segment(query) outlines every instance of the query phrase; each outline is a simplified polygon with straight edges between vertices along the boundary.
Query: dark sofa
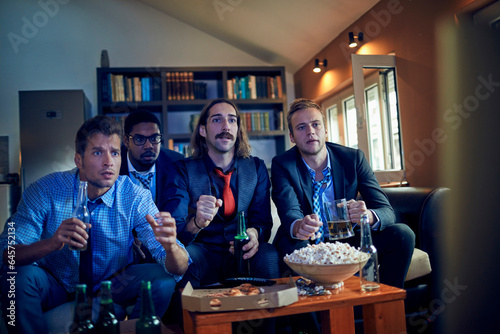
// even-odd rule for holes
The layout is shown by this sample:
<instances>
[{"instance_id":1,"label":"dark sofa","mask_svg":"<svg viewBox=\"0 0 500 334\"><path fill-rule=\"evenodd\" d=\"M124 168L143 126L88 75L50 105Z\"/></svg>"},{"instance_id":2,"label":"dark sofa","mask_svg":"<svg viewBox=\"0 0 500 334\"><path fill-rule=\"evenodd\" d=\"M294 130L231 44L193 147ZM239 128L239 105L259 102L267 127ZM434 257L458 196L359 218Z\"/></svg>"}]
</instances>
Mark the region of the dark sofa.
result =
<instances>
[{"instance_id":1,"label":"dark sofa","mask_svg":"<svg viewBox=\"0 0 500 334\"><path fill-rule=\"evenodd\" d=\"M446 200L449 196L450 189L442 187L438 188L409 187L383 188L396 214L396 223L403 223L408 225L414 232L416 236L416 243L415 247L427 253L429 257L432 272L424 276L404 282L407 293L405 307L407 318L407 327L408 333L433 333L433 323L439 315L440 311L439 307L440 293L442 289L442 284L436 280L436 272L441 268L440 243L442 232L442 222Z\"/></svg>"}]
</instances>

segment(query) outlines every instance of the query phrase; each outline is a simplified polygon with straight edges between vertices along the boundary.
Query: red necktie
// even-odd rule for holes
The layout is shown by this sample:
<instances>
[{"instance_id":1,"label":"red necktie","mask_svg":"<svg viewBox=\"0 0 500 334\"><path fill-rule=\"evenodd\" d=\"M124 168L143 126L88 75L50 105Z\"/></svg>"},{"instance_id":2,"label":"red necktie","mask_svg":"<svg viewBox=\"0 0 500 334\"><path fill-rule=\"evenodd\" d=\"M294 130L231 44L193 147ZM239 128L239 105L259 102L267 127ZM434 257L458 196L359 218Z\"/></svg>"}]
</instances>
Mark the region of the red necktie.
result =
<instances>
[{"instance_id":1,"label":"red necktie","mask_svg":"<svg viewBox=\"0 0 500 334\"><path fill-rule=\"evenodd\" d=\"M229 172L230 173L225 174L220 170L216 168L215 170L214 170L217 175L223 179L224 183L222 198L224 207L224 214L222 214L226 217L230 217L234 214L236 209L235 204L234 197L232 191L230 187L230 181L233 171Z\"/></svg>"}]
</instances>

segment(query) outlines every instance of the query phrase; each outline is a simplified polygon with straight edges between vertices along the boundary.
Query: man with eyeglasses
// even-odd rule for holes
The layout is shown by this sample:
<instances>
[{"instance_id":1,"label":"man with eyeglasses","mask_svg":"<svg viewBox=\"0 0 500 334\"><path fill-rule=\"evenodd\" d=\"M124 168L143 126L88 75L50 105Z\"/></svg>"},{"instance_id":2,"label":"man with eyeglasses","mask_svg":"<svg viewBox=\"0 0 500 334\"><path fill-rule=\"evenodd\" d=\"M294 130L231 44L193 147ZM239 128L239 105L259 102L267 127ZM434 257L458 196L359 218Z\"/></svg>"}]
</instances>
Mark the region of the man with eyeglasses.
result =
<instances>
[{"instance_id":1,"label":"man with eyeglasses","mask_svg":"<svg viewBox=\"0 0 500 334\"><path fill-rule=\"evenodd\" d=\"M15 294L2 293L2 312L7 324L10 320L5 312L7 305L15 305L16 320L7 327L10 333L43 333L54 332L67 332L70 327L73 311L64 306L52 312L50 325L43 313L74 300L75 285L79 283L87 283L87 294L94 296L99 295L100 283L105 280L112 280L112 294L117 317L122 321L129 306L133 306L128 319L139 318L141 309L139 297L141 281L151 281L154 306L158 316L163 315L174 292L176 281L180 280L190 264L189 256L184 247L177 239L175 220L166 212L159 212L149 192L134 185L129 178L118 174L122 158L120 154L122 131L121 124L108 117L100 115L87 120L79 129L75 138L75 169L52 173L36 181L25 190L15 213L0 236L0 250L1 288L5 292L15 284ZM87 191L89 216L89 225L72 215L81 180L88 183ZM138 237L152 255L155 263L135 264L130 246L133 241L131 237L131 229L136 229ZM86 250L75 250L71 248L80 249L86 245ZM94 306L100 302L95 297Z\"/></svg>"},{"instance_id":2,"label":"man with eyeglasses","mask_svg":"<svg viewBox=\"0 0 500 334\"><path fill-rule=\"evenodd\" d=\"M166 182L167 175L173 171L173 163L184 157L180 153L167 149L161 147L162 138L160 122L156 116L151 112L143 110L138 110L130 113L127 117L124 124L124 134L122 152L122 162L120 171L120 175L128 175L134 183L151 191L155 203L158 203L159 195Z\"/></svg>"}]
</instances>

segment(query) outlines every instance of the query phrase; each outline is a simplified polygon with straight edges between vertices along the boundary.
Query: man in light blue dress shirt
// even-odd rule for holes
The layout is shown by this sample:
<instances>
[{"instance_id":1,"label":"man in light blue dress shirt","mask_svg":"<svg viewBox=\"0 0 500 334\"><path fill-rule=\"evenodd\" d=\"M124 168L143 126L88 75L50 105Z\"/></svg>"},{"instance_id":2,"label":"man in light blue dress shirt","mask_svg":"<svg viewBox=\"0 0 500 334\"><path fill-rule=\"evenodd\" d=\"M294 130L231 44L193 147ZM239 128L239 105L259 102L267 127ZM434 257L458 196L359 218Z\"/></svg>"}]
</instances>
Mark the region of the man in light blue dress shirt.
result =
<instances>
[{"instance_id":1,"label":"man in light blue dress shirt","mask_svg":"<svg viewBox=\"0 0 500 334\"><path fill-rule=\"evenodd\" d=\"M22 333L48 332L42 313L74 298L75 285L82 279L79 275L79 264L84 251L70 250L69 246L81 248L91 239L92 267L91 286L87 288L94 294L98 294L101 281L111 279L114 303L124 307L131 305L135 306L128 318L138 318L140 310L139 297L141 280L152 282L153 300L157 314L161 317L168 306L176 284L187 270L190 259L184 247L177 239L175 220L167 212L159 212L152 199L151 193L133 184L130 179L118 174L121 163L120 147L122 131L119 124L110 118L98 115L83 124L77 133L75 161L77 169L49 174L31 185L25 192L16 212L0 237L0 247L2 271L2 290L7 292L13 279L17 288L14 296L2 292L2 305L16 304L16 326L11 326L5 318L9 332ZM71 217L80 181L87 181L89 203L98 203L91 212L90 229L86 232L86 226L82 221ZM137 236L151 253L156 263L133 265L133 229L137 230Z\"/></svg>"}]
</instances>

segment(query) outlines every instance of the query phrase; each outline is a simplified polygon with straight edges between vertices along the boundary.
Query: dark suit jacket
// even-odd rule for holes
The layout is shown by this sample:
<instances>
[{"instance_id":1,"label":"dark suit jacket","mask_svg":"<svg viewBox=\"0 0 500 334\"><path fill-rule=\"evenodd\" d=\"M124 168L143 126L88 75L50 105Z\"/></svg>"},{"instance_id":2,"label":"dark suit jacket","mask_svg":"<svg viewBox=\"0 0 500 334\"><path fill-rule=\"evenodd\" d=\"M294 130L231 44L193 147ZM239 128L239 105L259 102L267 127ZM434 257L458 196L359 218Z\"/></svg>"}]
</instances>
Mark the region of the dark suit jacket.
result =
<instances>
[{"instance_id":1,"label":"dark suit jacket","mask_svg":"<svg viewBox=\"0 0 500 334\"><path fill-rule=\"evenodd\" d=\"M174 166L174 162L185 157L181 154L172 150L166 149L162 147L159 154L158 158L156 161L156 203L157 205L160 198L161 192L166 184L167 180L167 176L175 171ZM123 145L121 149L122 161L120 171L120 175L129 175L127 156L128 149Z\"/></svg>"},{"instance_id":2,"label":"dark suit jacket","mask_svg":"<svg viewBox=\"0 0 500 334\"><path fill-rule=\"evenodd\" d=\"M296 146L284 153L273 158L271 171L272 193L272 198L277 208L281 223L276 235L275 242L283 242L287 237L292 244L297 241L290 236L290 227L294 221L312 213L312 199L313 191L311 177ZM366 203L367 208L373 210L378 216L381 222L380 230L395 223L395 214L385 194L380 187L371 168L362 151L327 142L327 147L330 157L335 198L357 199L358 191Z\"/></svg>"},{"instance_id":3,"label":"dark suit jacket","mask_svg":"<svg viewBox=\"0 0 500 334\"><path fill-rule=\"evenodd\" d=\"M168 184L162 194L163 199L159 203L160 211L167 211L175 218L177 226L177 237L183 244L188 245L193 241L213 245L227 247L229 241L233 240L236 233L237 223L237 218L225 219L218 213L208 227L194 235L187 231L187 225L189 221L195 214L199 197L204 194L210 194L218 198L222 197L222 188L220 192L212 181L208 172L216 167L206 154L203 158L198 159L186 158L175 163L177 170L169 180ZM248 227L255 227L259 232L259 242L266 242L271 234L272 220L270 205L270 183L268 173L264 161L256 157L236 158L235 164L236 172L231 179L232 189L235 181L233 192L236 202L236 211L244 211Z\"/></svg>"}]
</instances>

